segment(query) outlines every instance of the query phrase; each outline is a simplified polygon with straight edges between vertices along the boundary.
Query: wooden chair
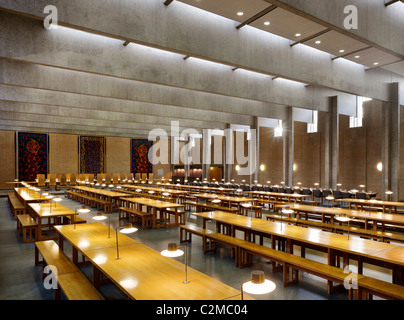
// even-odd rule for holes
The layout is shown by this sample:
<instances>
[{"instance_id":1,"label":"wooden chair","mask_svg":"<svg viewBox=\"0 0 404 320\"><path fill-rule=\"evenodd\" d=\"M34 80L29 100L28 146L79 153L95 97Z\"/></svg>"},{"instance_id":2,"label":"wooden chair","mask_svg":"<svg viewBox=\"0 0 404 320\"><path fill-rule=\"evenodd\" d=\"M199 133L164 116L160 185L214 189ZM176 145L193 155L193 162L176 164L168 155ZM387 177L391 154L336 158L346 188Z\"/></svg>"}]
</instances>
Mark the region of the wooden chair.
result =
<instances>
[{"instance_id":1,"label":"wooden chair","mask_svg":"<svg viewBox=\"0 0 404 320\"><path fill-rule=\"evenodd\" d=\"M139 183L141 181L141 177L140 173L136 173L135 176L135 181L136 179Z\"/></svg>"},{"instance_id":2,"label":"wooden chair","mask_svg":"<svg viewBox=\"0 0 404 320\"><path fill-rule=\"evenodd\" d=\"M71 177L73 175L69 174L66 174L66 185L70 185Z\"/></svg>"},{"instance_id":3,"label":"wooden chair","mask_svg":"<svg viewBox=\"0 0 404 320\"><path fill-rule=\"evenodd\" d=\"M153 184L153 173L149 173L148 178L148 180L149 184Z\"/></svg>"},{"instance_id":4,"label":"wooden chair","mask_svg":"<svg viewBox=\"0 0 404 320\"><path fill-rule=\"evenodd\" d=\"M60 186L65 186L67 185L66 180L67 176L66 178L67 175L65 174L61 174L60 177L59 182L60 180Z\"/></svg>"},{"instance_id":5,"label":"wooden chair","mask_svg":"<svg viewBox=\"0 0 404 320\"><path fill-rule=\"evenodd\" d=\"M142 183L145 182L147 182L147 174L146 173L142 173L142 178L141 176Z\"/></svg>"},{"instance_id":6,"label":"wooden chair","mask_svg":"<svg viewBox=\"0 0 404 320\"><path fill-rule=\"evenodd\" d=\"M72 186L73 186L77 184L76 179L77 181L77 174L71 174L70 182L69 185Z\"/></svg>"},{"instance_id":7,"label":"wooden chair","mask_svg":"<svg viewBox=\"0 0 404 320\"><path fill-rule=\"evenodd\" d=\"M114 185L118 184L118 174L113 174L112 177L112 184L116 184Z\"/></svg>"},{"instance_id":8,"label":"wooden chair","mask_svg":"<svg viewBox=\"0 0 404 320\"><path fill-rule=\"evenodd\" d=\"M103 174L97 174L97 184L102 185L103 183Z\"/></svg>"},{"instance_id":9,"label":"wooden chair","mask_svg":"<svg viewBox=\"0 0 404 320\"><path fill-rule=\"evenodd\" d=\"M87 179L89 179L85 181L88 181L90 183L94 183L94 174L88 174L88 175Z\"/></svg>"},{"instance_id":10,"label":"wooden chair","mask_svg":"<svg viewBox=\"0 0 404 320\"><path fill-rule=\"evenodd\" d=\"M37 174L38 184L37 186L40 187L45 187L45 174Z\"/></svg>"},{"instance_id":11,"label":"wooden chair","mask_svg":"<svg viewBox=\"0 0 404 320\"><path fill-rule=\"evenodd\" d=\"M48 177L49 177L49 181L48 186L51 187L55 187L55 190L57 190L56 174L49 174Z\"/></svg>"}]
</instances>

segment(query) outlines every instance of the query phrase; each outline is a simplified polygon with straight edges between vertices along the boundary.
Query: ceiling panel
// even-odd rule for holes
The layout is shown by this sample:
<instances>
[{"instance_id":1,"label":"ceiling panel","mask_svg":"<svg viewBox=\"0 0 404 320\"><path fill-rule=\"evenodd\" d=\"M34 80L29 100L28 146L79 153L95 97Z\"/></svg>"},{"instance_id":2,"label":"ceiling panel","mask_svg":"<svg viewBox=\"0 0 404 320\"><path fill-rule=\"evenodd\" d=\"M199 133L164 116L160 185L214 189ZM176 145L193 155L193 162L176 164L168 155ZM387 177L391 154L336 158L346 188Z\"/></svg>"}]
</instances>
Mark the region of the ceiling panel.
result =
<instances>
[{"instance_id":1,"label":"ceiling panel","mask_svg":"<svg viewBox=\"0 0 404 320\"><path fill-rule=\"evenodd\" d=\"M400 61L400 58L389 54L381 50L374 48L371 48L364 50L348 56L344 57L344 58L371 68L385 65Z\"/></svg>"},{"instance_id":2,"label":"ceiling panel","mask_svg":"<svg viewBox=\"0 0 404 320\"><path fill-rule=\"evenodd\" d=\"M383 67L385 69L399 74L403 76L404 76L404 61L401 61L396 63Z\"/></svg>"},{"instance_id":3,"label":"ceiling panel","mask_svg":"<svg viewBox=\"0 0 404 320\"><path fill-rule=\"evenodd\" d=\"M216 14L239 22L241 23L247 20L263 10L269 7L270 5L269 3L262 0L199 0L179 0L179 1L199 8ZM237 14L238 12L243 12L242 17Z\"/></svg>"},{"instance_id":4,"label":"ceiling panel","mask_svg":"<svg viewBox=\"0 0 404 320\"><path fill-rule=\"evenodd\" d=\"M329 53L335 56L340 56L352 52L356 51L360 49L368 47L368 45L366 44L339 33L335 31L330 31L326 33L308 41L304 43L304 44L312 47ZM321 41L321 43L317 43L317 41Z\"/></svg>"},{"instance_id":5,"label":"ceiling panel","mask_svg":"<svg viewBox=\"0 0 404 320\"><path fill-rule=\"evenodd\" d=\"M249 25L257 28L277 35L294 41L298 41L299 40L315 34L326 29L325 27L297 15L288 11L278 7L274 10ZM300 34L300 36L296 36L296 34ZM270 23L268 26L268 22Z\"/></svg>"}]
</instances>

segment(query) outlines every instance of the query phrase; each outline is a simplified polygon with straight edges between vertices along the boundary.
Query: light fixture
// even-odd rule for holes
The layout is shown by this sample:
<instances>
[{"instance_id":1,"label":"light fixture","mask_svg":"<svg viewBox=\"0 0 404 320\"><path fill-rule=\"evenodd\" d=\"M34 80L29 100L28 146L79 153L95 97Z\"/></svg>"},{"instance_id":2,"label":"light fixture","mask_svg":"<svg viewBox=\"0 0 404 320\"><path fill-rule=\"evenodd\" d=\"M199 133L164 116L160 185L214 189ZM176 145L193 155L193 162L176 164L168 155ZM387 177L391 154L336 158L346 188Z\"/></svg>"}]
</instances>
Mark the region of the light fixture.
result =
<instances>
[{"instance_id":1,"label":"light fixture","mask_svg":"<svg viewBox=\"0 0 404 320\"><path fill-rule=\"evenodd\" d=\"M265 23L263 24L267 26L271 24L269 23L271 22L268 21L264 22Z\"/></svg>"},{"instance_id":2,"label":"light fixture","mask_svg":"<svg viewBox=\"0 0 404 320\"><path fill-rule=\"evenodd\" d=\"M237 172L240 171L240 166L238 165L236 165L235 169Z\"/></svg>"},{"instance_id":3,"label":"light fixture","mask_svg":"<svg viewBox=\"0 0 404 320\"><path fill-rule=\"evenodd\" d=\"M346 51L342 49L338 51L341 53L344 53Z\"/></svg>"},{"instance_id":4,"label":"light fixture","mask_svg":"<svg viewBox=\"0 0 404 320\"><path fill-rule=\"evenodd\" d=\"M294 211L289 208L291 207L285 207L282 211L283 214L287 214L290 215L294 213ZM282 233L283 225L283 215L281 215L281 231Z\"/></svg>"},{"instance_id":5,"label":"light fixture","mask_svg":"<svg viewBox=\"0 0 404 320\"><path fill-rule=\"evenodd\" d=\"M239 16L243 16L244 14L244 13L240 11L241 12L237 12L238 17Z\"/></svg>"},{"instance_id":6,"label":"light fixture","mask_svg":"<svg viewBox=\"0 0 404 320\"><path fill-rule=\"evenodd\" d=\"M377 62L374 63L375 66L380 64Z\"/></svg>"},{"instance_id":7,"label":"light fixture","mask_svg":"<svg viewBox=\"0 0 404 320\"><path fill-rule=\"evenodd\" d=\"M59 202L63 200L58 196L56 196L53 200L55 203L55 207L56 209L56 204L57 206L56 202Z\"/></svg>"},{"instance_id":8,"label":"light fixture","mask_svg":"<svg viewBox=\"0 0 404 320\"><path fill-rule=\"evenodd\" d=\"M349 224L351 220L352 219L346 216L336 216L335 219L340 222L347 222L348 224L348 241L349 239L350 229Z\"/></svg>"},{"instance_id":9,"label":"light fixture","mask_svg":"<svg viewBox=\"0 0 404 320\"><path fill-rule=\"evenodd\" d=\"M263 271L253 271L251 274L251 279L241 284L241 300L244 300L244 292L257 295L265 294L270 293L274 291L276 287L275 283L266 279L265 280L265 275Z\"/></svg>"},{"instance_id":10,"label":"light fixture","mask_svg":"<svg viewBox=\"0 0 404 320\"><path fill-rule=\"evenodd\" d=\"M293 164L293 171L297 171L297 165L295 164Z\"/></svg>"},{"instance_id":11,"label":"light fixture","mask_svg":"<svg viewBox=\"0 0 404 320\"><path fill-rule=\"evenodd\" d=\"M110 216L109 214L107 218L102 212L97 212L97 215L93 217L93 220L102 221L108 219L108 238L110 238Z\"/></svg>"},{"instance_id":12,"label":"light fixture","mask_svg":"<svg viewBox=\"0 0 404 320\"><path fill-rule=\"evenodd\" d=\"M187 278L187 248L186 246L182 246L178 247L176 243L169 243L167 249L162 251L161 254L162 255L166 257L176 258L177 257L184 255L184 251L177 249L180 248L184 248L185 250L185 258L184 256L185 264L185 279L183 282L184 284L188 284L189 282Z\"/></svg>"},{"instance_id":13,"label":"light fixture","mask_svg":"<svg viewBox=\"0 0 404 320\"><path fill-rule=\"evenodd\" d=\"M265 170L265 165L263 164L260 165L260 170L263 171Z\"/></svg>"},{"instance_id":14,"label":"light fixture","mask_svg":"<svg viewBox=\"0 0 404 320\"><path fill-rule=\"evenodd\" d=\"M77 214L82 213L88 213L90 212L90 208L89 210L86 206L81 206L83 207L79 207L75 209L75 213ZM76 219L74 215L74 229L76 229Z\"/></svg>"},{"instance_id":15,"label":"light fixture","mask_svg":"<svg viewBox=\"0 0 404 320\"><path fill-rule=\"evenodd\" d=\"M296 33L295 35L296 37L300 37L301 35L301 33Z\"/></svg>"},{"instance_id":16,"label":"light fixture","mask_svg":"<svg viewBox=\"0 0 404 320\"><path fill-rule=\"evenodd\" d=\"M135 232L139 230L138 229L133 227L131 223L129 223L124 226L116 228L116 240L117 252L117 256L116 260L120 260L119 253L118 233L118 231L124 234L130 234Z\"/></svg>"},{"instance_id":17,"label":"light fixture","mask_svg":"<svg viewBox=\"0 0 404 320\"><path fill-rule=\"evenodd\" d=\"M377 165L377 170L380 172L382 172L383 168L383 166L382 162L379 162Z\"/></svg>"},{"instance_id":18,"label":"light fixture","mask_svg":"<svg viewBox=\"0 0 404 320\"><path fill-rule=\"evenodd\" d=\"M317 44L321 44L321 42L322 41L318 40L314 42Z\"/></svg>"},{"instance_id":19,"label":"light fixture","mask_svg":"<svg viewBox=\"0 0 404 320\"><path fill-rule=\"evenodd\" d=\"M388 201L391 201L391 199L393 192L389 190L390 191L386 191L385 194L387 195L388 199Z\"/></svg>"},{"instance_id":20,"label":"light fixture","mask_svg":"<svg viewBox=\"0 0 404 320\"><path fill-rule=\"evenodd\" d=\"M354 59L359 59L361 57L358 55L354 57L356 58Z\"/></svg>"}]
</instances>

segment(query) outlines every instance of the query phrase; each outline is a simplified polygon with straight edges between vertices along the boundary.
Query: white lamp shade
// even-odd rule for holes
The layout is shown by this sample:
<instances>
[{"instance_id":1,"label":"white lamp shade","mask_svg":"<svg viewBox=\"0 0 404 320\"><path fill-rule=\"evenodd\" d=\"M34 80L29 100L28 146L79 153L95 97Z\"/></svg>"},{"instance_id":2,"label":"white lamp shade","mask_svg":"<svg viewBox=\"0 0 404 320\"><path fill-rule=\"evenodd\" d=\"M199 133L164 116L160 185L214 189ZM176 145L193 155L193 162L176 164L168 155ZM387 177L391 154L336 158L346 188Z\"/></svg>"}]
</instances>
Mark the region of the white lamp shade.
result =
<instances>
[{"instance_id":1,"label":"white lamp shade","mask_svg":"<svg viewBox=\"0 0 404 320\"><path fill-rule=\"evenodd\" d=\"M273 292L276 288L276 284L275 283L271 281L266 279L263 284L255 284L251 281L248 282L243 285L243 291L247 293L256 295L265 294Z\"/></svg>"},{"instance_id":2,"label":"white lamp shade","mask_svg":"<svg viewBox=\"0 0 404 320\"><path fill-rule=\"evenodd\" d=\"M162 254L163 256L173 258L182 256L185 253L182 250L170 251L166 249L161 252L161 256Z\"/></svg>"}]
</instances>

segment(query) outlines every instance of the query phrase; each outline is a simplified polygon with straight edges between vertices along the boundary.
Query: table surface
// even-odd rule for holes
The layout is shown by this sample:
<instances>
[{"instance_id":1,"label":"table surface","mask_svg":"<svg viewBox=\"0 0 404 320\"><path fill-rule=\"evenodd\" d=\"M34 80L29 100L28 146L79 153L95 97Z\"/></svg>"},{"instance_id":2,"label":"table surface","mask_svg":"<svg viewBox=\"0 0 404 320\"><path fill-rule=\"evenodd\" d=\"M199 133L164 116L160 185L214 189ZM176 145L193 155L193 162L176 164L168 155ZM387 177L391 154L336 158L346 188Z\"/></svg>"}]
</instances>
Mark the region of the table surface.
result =
<instances>
[{"instance_id":1,"label":"table surface","mask_svg":"<svg viewBox=\"0 0 404 320\"><path fill-rule=\"evenodd\" d=\"M184 204L180 204L157 200L146 198L140 197L142 198L126 198L125 200L128 202L140 204L161 209L164 208L177 208L184 207Z\"/></svg>"},{"instance_id":2,"label":"table surface","mask_svg":"<svg viewBox=\"0 0 404 320\"><path fill-rule=\"evenodd\" d=\"M192 268L188 267L188 276L189 284L182 283L185 278L185 265L175 259L164 257L158 252L120 233L119 244L120 260L116 260L116 249L115 236L107 240L105 226L98 223L86 223L88 224L77 225L77 229L73 231L72 226L58 226L57 231L68 241L86 256L90 261L94 265L126 294L133 299L142 300L215 300L230 299L236 296L240 297L240 291L233 288ZM245 299L251 299L247 294ZM183 259L181 256L178 260Z\"/></svg>"},{"instance_id":3,"label":"table surface","mask_svg":"<svg viewBox=\"0 0 404 320\"><path fill-rule=\"evenodd\" d=\"M28 188L23 187L21 188L14 188L15 192L25 201L27 202L32 201L49 201L49 199L47 199L40 193L36 191L32 190Z\"/></svg>"},{"instance_id":4,"label":"table surface","mask_svg":"<svg viewBox=\"0 0 404 320\"><path fill-rule=\"evenodd\" d=\"M404 206L404 202L383 201L378 200L358 199L347 198L343 199L339 199L335 201L342 202L346 202L358 204L363 204L377 206L379 205L384 206Z\"/></svg>"},{"instance_id":5,"label":"table surface","mask_svg":"<svg viewBox=\"0 0 404 320\"><path fill-rule=\"evenodd\" d=\"M139 186L127 185L123 185L120 187L124 188L133 189L139 189L143 191L154 191L158 193L162 193L167 192L173 194L188 194L188 192L186 191L176 190L164 188L148 187Z\"/></svg>"},{"instance_id":6,"label":"table surface","mask_svg":"<svg viewBox=\"0 0 404 320\"><path fill-rule=\"evenodd\" d=\"M248 191L244 192L247 193L259 195L277 196L279 197L302 198L313 197L310 195L306 195L295 193L292 194L286 193L268 192L266 191Z\"/></svg>"},{"instance_id":7,"label":"table surface","mask_svg":"<svg viewBox=\"0 0 404 320\"><path fill-rule=\"evenodd\" d=\"M213 199L218 199L224 201L238 202L242 202L255 201L255 199L251 198L244 197L228 196L219 195L202 193L197 193L192 195L198 198Z\"/></svg>"},{"instance_id":8,"label":"table surface","mask_svg":"<svg viewBox=\"0 0 404 320\"><path fill-rule=\"evenodd\" d=\"M106 190L98 189L89 187L81 186L72 186L71 188L73 189L80 190L106 196L111 197L117 198L120 197L124 197L128 195L124 193L123 193Z\"/></svg>"},{"instance_id":9,"label":"table surface","mask_svg":"<svg viewBox=\"0 0 404 320\"><path fill-rule=\"evenodd\" d=\"M37 214L35 215L37 215L42 218L60 216L69 216L76 215L76 212L63 206L58 203L54 202L50 202L52 203L32 203L27 205Z\"/></svg>"},{"instance_id":10,"label":"table surface","mask_svg":"<svg viewBox=\"0 0 404 320\"><path fill-rule=\"evenodd\" d=\"M247 217L219 211L214 212L192 213L193 215L212 220L252 230L274 235L293 240L311 244L322 247L359 255L380 260L383 256L385 261L398 265L404 266L404 246L375 241L352 236L348 239L347 235L333 233L311 228L305 228L284 223L267 221L260 219ZM394 249L388 255L382 251Z\"/></svg>"},{"instance_id":11,"label":"table surface","mask_svg":"<svg viewBox=\"0 0 404 320\"><path fill-rule=\"evenodd\" d=\"M404 215L400 214L394 214L377 212L352 210L353 209L337 208L303 205L295 204L290 206L291 210L314 213L332 215L345 215L359 219L370 220L381 222L394 224L399 225L404 225Z\"/></svg>"}]
</instances>

